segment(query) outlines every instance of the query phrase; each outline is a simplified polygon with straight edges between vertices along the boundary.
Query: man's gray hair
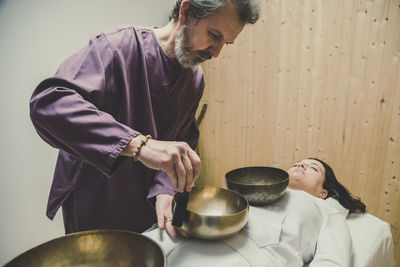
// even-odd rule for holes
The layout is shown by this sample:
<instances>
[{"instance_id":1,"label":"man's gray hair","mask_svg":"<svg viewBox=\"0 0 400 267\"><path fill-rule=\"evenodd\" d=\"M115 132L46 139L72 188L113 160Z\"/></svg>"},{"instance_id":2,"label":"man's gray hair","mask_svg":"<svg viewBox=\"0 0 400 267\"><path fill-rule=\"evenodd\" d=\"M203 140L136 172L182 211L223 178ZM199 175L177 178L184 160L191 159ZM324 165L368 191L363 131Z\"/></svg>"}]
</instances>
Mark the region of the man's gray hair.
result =
<instances>
[{"instance_id":1,"label":"man's gray hair","mask_svg":"<svg viewBox=\"0 0 400 267\"><path fill-rule=\"evenodd\" d=\"M194 17L199 19L204 18L217 12L219 8L220 8L229 3L230 3L237 7L239 20L244 24L253 24L259 19L260 1L258 0L190 0L190 14ZM182 0L176 0L175 5L170 14L169 20L170 19L178 20L179 16L179 12Z\"/></svg>"}]
</instances>

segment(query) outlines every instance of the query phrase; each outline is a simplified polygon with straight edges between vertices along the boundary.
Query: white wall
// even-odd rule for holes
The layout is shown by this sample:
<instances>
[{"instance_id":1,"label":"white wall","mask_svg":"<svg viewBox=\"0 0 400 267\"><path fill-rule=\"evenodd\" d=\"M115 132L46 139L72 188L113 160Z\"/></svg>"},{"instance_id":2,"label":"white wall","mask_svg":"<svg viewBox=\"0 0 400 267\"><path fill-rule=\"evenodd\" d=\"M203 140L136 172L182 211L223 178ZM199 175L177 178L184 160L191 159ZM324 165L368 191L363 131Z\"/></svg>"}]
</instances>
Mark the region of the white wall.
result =
<instances>
[{"instance_id":1,"label":"white wall","mask_svg":"<svg viewBox=\"0 0 400 267\"><path fill-rule=\"evenodd\" d=\"M0 171L0 209L1 213L0 228L0 266L21 253L44 242L64 234L61 212L58 213L54 221L50 221L45 215L47 200L57 154L57 150L49 146L36 134L29 117L29 99L36 85L44 78L53 74L62 60L86 44L92 35L120 24L134 24L146 26L162 26L167 23L169 12L175 0L0 0L0 127Z\"/></svg>"}]
</instances>

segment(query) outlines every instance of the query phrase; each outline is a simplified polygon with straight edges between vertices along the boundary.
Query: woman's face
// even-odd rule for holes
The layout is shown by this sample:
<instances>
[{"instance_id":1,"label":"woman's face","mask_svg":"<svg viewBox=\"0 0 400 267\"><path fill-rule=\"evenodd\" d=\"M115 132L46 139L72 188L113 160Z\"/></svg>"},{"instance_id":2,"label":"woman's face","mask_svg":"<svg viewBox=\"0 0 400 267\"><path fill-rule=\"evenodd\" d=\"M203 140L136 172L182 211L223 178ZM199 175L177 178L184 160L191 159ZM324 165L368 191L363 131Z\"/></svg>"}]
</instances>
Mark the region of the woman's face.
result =
<instances>
[{"instance_id":1,"label":"woman's face","mask_svg":"<svg viewBox=\"0 0 400 267\"><path fill-rule=\"evenodd\" d=\"M304 159L296 164L288 170L289 178L289 188L297 190L302 190L311 194L317 197L326 198L328 192L323 188L323 184L325 177L325 169L319 161L311 159Z\"/></svg>"}]
</instances>

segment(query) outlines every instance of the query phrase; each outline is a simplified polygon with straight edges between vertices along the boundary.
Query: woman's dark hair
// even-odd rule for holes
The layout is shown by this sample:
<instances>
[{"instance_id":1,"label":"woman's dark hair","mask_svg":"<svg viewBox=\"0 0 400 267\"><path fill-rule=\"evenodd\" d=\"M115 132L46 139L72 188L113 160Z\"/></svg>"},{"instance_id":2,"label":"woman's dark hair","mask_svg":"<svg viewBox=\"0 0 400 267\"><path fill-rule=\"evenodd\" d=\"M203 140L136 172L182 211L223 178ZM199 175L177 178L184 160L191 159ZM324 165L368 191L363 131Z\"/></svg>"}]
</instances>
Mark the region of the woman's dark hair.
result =
<instances>
[{"instance_id":1,"label":"woman's dark hair","mask_svg":"<svg viewBox=\"0 0 400 267\"><path fill-rule=\"evenodd\" d=\"M339 183L332 169L328 164L321 160L316 158L308 158L311 159L316 160L320 162L324 166L325 170L325 177L323 185L323 188L327 190L328 192L327 198L332 197L338 200L340 204L344 207L349 210L349 213L362 212L366 212L366 207L364 203L358 198L353 197L349 191L349 190Z\"/></svg>"},{"instance_id":2,"label":"woman's dark hair","mask_svg":"<svg viewBox=\"0 0 400 267\"><path fill-rule=\"evenodd\" d=\"M206 17L215 13L219 10L218 9L227 4L230 3L237 7L239 20L244 24L254 24L258 20L260 7L259 0L190 0L190 11L192 16L198 19ZM176 0L175 6L173 8L170 14L169 19L177 20L179 17L179 12L182 0Z\"/></svg>"}]
</instances>

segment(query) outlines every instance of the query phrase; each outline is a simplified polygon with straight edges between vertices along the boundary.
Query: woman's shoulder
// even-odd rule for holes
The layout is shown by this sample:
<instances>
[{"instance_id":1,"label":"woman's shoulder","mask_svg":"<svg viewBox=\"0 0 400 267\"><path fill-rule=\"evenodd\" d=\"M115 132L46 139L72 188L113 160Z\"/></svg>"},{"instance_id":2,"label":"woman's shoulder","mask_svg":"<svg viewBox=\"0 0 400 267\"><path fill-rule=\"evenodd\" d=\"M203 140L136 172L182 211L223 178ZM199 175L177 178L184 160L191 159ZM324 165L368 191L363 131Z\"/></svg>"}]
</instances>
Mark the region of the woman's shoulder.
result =
<instances>
[{"instance_id":1,"label":"woman's shoulder","mask_svg":"<svg viewBox=\"0 0 400 267\"><path fill-rule=\"evenodd\" d=\"M319 200L324 207L325 207L327 212L330 214L340 213L341 214L345 217L347 217L349 210L344 207L340 204L338 200L332 197L330 197L326 199L319 199Z\"/></svg>"},{"instance_id":2,"label":"woman's shoulder","mask_svg":"<svg viewBox=\"0 0 400 267\"><path fill-rule=\"evenodd\" d=\"M326 199L322 199L314 196L304 191L300 190L298 190L288 189L288 193L291 199L291 201L298 203L303 203L300 205L305 205L308 203L312 203L319 209L322 214L334 214L338 213L343 215L345 218L348 214L348 209L344 208L337 200L331 197L330 197Z\"/></svg>"}]
</instances>

